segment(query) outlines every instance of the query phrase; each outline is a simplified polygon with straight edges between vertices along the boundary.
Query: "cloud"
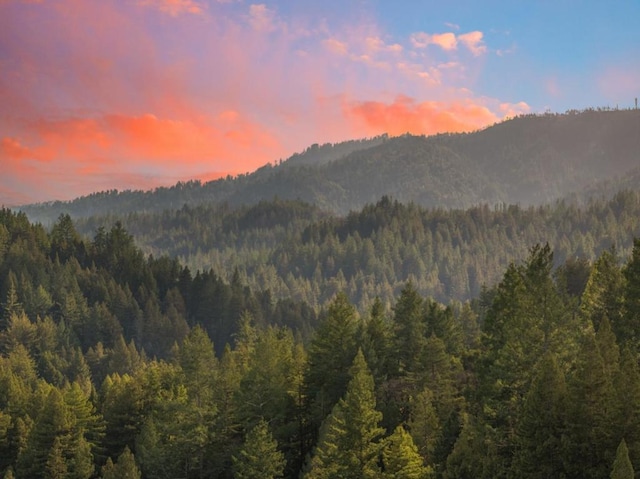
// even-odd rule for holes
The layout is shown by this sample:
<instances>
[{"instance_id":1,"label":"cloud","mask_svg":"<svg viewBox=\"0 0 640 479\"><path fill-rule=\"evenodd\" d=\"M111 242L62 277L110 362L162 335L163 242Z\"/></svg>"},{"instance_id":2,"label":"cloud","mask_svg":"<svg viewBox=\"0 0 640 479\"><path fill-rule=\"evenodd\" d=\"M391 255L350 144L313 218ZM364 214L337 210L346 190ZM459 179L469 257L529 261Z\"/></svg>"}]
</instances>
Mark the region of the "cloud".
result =
<instances>
[{"instance_id":1,"label":"cloud","mask_svg":"<svg viewBox=\"0 0 640 479\"><path fill-rule=\"evenodd\" d=\"M410 40L412 44L415 48L425 48L431 45L435 45L447 51L454 50L457 48L457 40L455 34L450 32L439 34L430 34L423 32L418 32L411 35Z\"/></svg>"},{"instance_id":2,"label":"cloud","mask_svg":"<svg viewBox=\"0 0 640 479\"><path fill-rule=\"evenodd\" d=\"M510 103L501 103L499 106L499 111L503 114L503 119L512 118L524 114L529 113L531 110L530 106L525 102L519 102L514 104Z\"/></svg>"},{"instance_id":3,"label":"cloud","mask_svg":"<svg viewBox=\"0 0 640 479\"><path fill-rule=\"evenodd\" d=\"M330 51L335 54L342 55L348 55L348 48L346 43L339 40L335 38L328 38L323 41L324 46Z\"/></svg>"},{"instance_id":4,"label":"cloud","mask_svg":"<svg viewBox=\"0 0 640 479\"><path fill-rule=\"evenodd\" d=\"M36 200L67 199L100 189L150 187L188 178L212 178L219 174L248 172L318 142L337 142L384 131L426 133L477 128L507 113L499 109L499 100L472 98L480 62L472 69L463 55L448 58L455 50L483 49L482 38L446 33L431 35L422 33L403 39L393 36L350 4L336 12L324 9L322 19L292 7L293 14L273 10L272 4L214 0L132 0L124 2L95 0L49 0L34 8L6 8L0 0L0 170L0 191L20 191ZM447 53L447 58L434 58L422 49L430 45Z\"/></svg>"},{"instance_id":5,"label":"cloud","mask_svg":"<svg viewBox=\"0 0 640 479\"><path fill-rule=\"evenodd\" d=\"M457 36L458 40L469 49L474 56L478 56L486 53L487 49L484 43L483 38L483 33L479 31L475 31L467 33Z\"/></svg>"},{"instance_id":6,"label":"cloud","mask_svg":"<svg viewBox=\"0 0 640 479\"><path fill-rule=\"evenodd\" d=\"M225 111L213 120L200 123L195 121L159 118L151 114L136 116L113 114L92 118L75 118L60 120L40 119L30 125L31 142L25 143L13 137L4 137L0 142L0 162L3 166L3 176L0 180L0 189L23 183L39 183L48 178L46 187L39 186L37 193L33 192L35 199L43 200L42 193L47 193L49 198L67 198L94 191L114 188L114 178L119 188L130 187L132 183L122 178L136 178L140 180L138 187L151 187L158 184L168 184L189 177L211 179L217 172L231 172L235 174L252 170L274 159L281 151L281 145L269 132L246 119L239 112Z\"/></svg>"},{"instance_id":7,"label":"cloud","mask_svg":"<svg viewBox=\"0 0 640 479\"><path fill-rule=\"evenodd\" d=\"M457 35L452 32L441 33L437 34L430 34L423 32L418 32L411 35L410 41L415 48L420 49L426 48L430 45L435 45L446 51L452 51L457 50L459 44L464 45L474 56L478 56L487 52L487 48L483 40L483 33L479 31L473 31L463 34Z\"/></svg>"},{"instance_id":8,"label":"cloud","mask_svg":"<svg viewBox=\"0 0 640 479\"><path fill-rule=\"evenodd\" d=\"M353 102L345 106L346 115L361 123L364 132L371 135L385 133L396 135L407 133L428 135L443 132L460 132L476 130L498 121L499 117L484 105L470 100L464 100L448 102L432 101L419 102L412 98L400 95L390 103L375 101Z\"/></svg>"},{"instance_id":9,"label":"cloud","mask_svg":"<svg viewBox=\"0 0 640 479\"><path fill-rule=\"evenodd\" d=\"M367 51L372 53L383 52L390 52L399 53L403 51L403 46L397 43L387 45L379 36L369 36L364 39L365 46Z\"/></svg>"},{"instance_id":10,"label":"cloud","mask_svg":"<svg viewBox=\"0 0 640 479\"><path fill-rule=\"evenodd\" d=\"M176 16L187 13L198 15L203 14L205 10L204 4L201 2L193 0L139 0L138 4L142 6L148 6L156 8L160 11L175 17Z\"/></svg>"},{"instance_id":11,"label":"cloud","mask_svg":"<svg viewBox=\"0 0 640 479\"><path fill-rule=\"evenodd\" d=\"M440 47L444 50L455 50L457 47L457 40L455 34L448 32L450 33L437 34L431 35L430 43L436 45Z\"/></svg>"},{"instance_id":12,"label":"cloud","mask_svg":"<svg viewBox=\"0 0 640 479\"><path fill-rule=\"evenodd\" d=\"M280 28L281 24L277 18L274 10L270 9L264 4L252 4L249 8L249 21L254 30L267 33L272 32Z\"/></svg>"},{"instance_id":13,"label":"cloud","mask_svg":"<svg viewBox=\"0 0 640 479\"><path fill-rule=\"evenodd\" d=\"M0 142L0 158L6 158L14 160L32 159L41 160L49 160L39 152L33 150L21 144L18 139L10 137L4 137Z\"/></svg>"}]
</instances>

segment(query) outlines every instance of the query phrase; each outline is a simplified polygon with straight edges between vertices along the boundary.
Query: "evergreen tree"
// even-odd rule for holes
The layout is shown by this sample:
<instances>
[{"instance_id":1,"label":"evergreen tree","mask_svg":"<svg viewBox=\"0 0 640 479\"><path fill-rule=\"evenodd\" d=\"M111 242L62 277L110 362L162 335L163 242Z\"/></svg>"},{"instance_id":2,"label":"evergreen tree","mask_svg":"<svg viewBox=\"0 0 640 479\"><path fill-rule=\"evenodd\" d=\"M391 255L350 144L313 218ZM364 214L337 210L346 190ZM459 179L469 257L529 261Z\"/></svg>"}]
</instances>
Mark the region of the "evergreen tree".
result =
<instances>
[{"instance_id":1,"label":"evergreen tree","mask_svg":"<svg viewBox=\"0 0 640 479\"><path fill-rule=\"evenodd\" d=\"M67 475L67 466L60 437L56 437L47 458L44 477L47 479L66 479Z\"/></svg>"},{"instance_id":2,"label":"evergreen tree","mask_svg":"<svg viewBox=\"0 0 640 479\"><path fill-rule=\"evenodd\" d=\"M423 298L420 296L412 282L408 282L402 290L399 298L394 308L394 316L395 334L397 339L397 343L395 347L397 358L397 366L400 372L405 375L410 375L420 369L421 361L426 340L426 327L423 315Z\"/></svg>"},{"instance_id":3,"label":"evergreen tree","mask_svg":"<svg viewBox=\"0 0 640 479\"><path fill-rule=\"evenodd\" d=\"M238 454L233 457L233 464L234 478L239 479L273 479L282 477L285 464L284 456L282 452L278 451L276 442L272 436L265 421L260 421L252 430L248 432L243 445Z\"/></svg>"},{"instance_id":4,"label":"evergreen tree","mask_svg":"<svg viewBox=\"0 0 640 479\"><path fill-rule=\"evenodd\" d=\"M633 248L631 256L623 271L625 279L624 306L624 313L621 319L623 326L622 328L625 334L624 338L637 352L640 347L640 238L635 238L633 244Z\"/></svg>"},{"instance_id":5,"label":"evergreen tree","mask_svg":"<svg viewBox=\"0 0 640 479\"><path fill-rule=\"evenodd\" d=\"M622 351L619 371L617 376L614 380L615 391L617 400L617 407L613 410L619 415L615 421L618 428L615 436L625 438L626 443L634 466L634 470L640 470L640 372L636 356L631 351L627 346Z\"/></svg>"},{"instance_id":6,"label":"evergreen tree","mask_svg":"<svg viewBox=\"0 0 640 479\"><path fill-rule=\"evenodd\" d=\"M361 350L359 350L354 360L350 371L352 378L348 385L345 397L338 402L322 426L317 447L311 460L310 468L304 479L366 479L379 477L380 471L378 465L380 446L377 440L384 431L377 425L383 416L375 408L374 382Z\"/></svg>"},{"instance_id":7,"label":"evergreen tree","mask_svg":"<svg viewBox=\"0 0 640 479\"><path fill-rule=\"evenodd\" d=\"M583 342L575 371L568 381L568 390L567 425L564 436L563 458L568 477L591 479L605 477L614 458L616 445L615 432L615 398L610 377L607 372L594 335L590 335Z\"/></svg>"},{"instance_id":8,"label":"evergreen tree","mask_svg":"<svg viewBox=\"0 0 640 479\"><path fill-rule=\"evenodd\" d=\"M417 448L413 441L411 436L402 426L398 426L394 431L392 435L385 440L382 456L384 475L381 477L392 479L426 479L431 476L431 469L424 466L422 457L418 452Z\"/></svg>"},{"instance_id":9,"label":"evergreen tree","mask_svg":"<svg viewBox=\"0 0 640 479\"><path fill-rule=\"evenodd\" d=\"M619 342L623 343L629 335L622 320L625 279L619 264L619 260L616 249L612 248L603 252L595 262L591 270L580 304L580 313L592 322L597 331L603 318L608 318Z\"/></svg>"},{"instance_id":10,"label":"evergreen tree","mask_svg":"<svg viewBox=\"0 0 640 479\"><path fill-rule=\"evenodd\" d=\"M309 347L308 356L308 366L305 376L305 388L311 425L316 429L344 393L349 380L349 367L356 353L356 334L357 328L356 311L344 293L339 293L329 307L326 316L316 331Z\"/></svg>"},{"instance_id":11,"label":"evergreen tree","mask_svg":"<svg viewBox=\"0 0 640 479\"><path fill-rule=\"evenodd\" d=\"M516 452L512 467L513 471L512 476L519 478L536 478L543 479L553 477L563 477L565 473L562 457L562 438L566 425L567 391L563 373L559 368L553 355L547 354L538 366L536 376L528 393L518 423L516 441Z\"/></svg>"},{"instance_id":12,"label":"evergreen tree","mask_svg":"<svg viewBox=\"0 0 640 479\"><path fill-rule=\"evenodd\" d=\"M141 473L136 463L135 458L128 447L126 447L114 465L110 457L102 469L102 479L141 479Z\"/></svg>"},{"instance_id":13,"label":"evergreen tree","mask_svg":"<svg viewBox=\"0 0 640 479\"><path fill-rule=\"evenodd\" d=\"M628 451L625 440L622 439L617 449L617 450L611 474L611 479L634 479L634 470L630 460Z\"/></svg>"}]
</instances>

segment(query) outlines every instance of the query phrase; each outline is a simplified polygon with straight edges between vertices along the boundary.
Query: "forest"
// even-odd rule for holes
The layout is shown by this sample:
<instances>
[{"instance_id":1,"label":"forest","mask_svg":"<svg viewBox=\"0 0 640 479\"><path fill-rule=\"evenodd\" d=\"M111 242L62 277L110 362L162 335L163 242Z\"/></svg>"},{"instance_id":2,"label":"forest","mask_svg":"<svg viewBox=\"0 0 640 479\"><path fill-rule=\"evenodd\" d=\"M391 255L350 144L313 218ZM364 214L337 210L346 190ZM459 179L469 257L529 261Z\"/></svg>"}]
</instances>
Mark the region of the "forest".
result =
<instances>
[{"instance_id":1,"label":"forest","mask_svg":"<svg viewBox=\"0 0 640 479\"><path fill-rule=\"evenodd\" d=\"M302 203L280 203L219 213L202 211L228 226L211 225L211 234L231 248L239 240L255 255L279 243L289 228L297 229L301 247L315 252L305 257L325 261L331 249L336 264L355 267L362 261L348 255L372 247L372 255L394 264L393 254L408 258L407 245L419 244L428 230L431 244L447 244L471 258L491 243L504 249L497 279L479 279L481 287L451 300L425 293L417 275L407 276L383 297L373 290L369 301L355 300L341 284L315 304L248 283L247 267L193 270L174 257L142 251L123 222L97 227L90 238L80 233L70 215L61 215L50 230L9 209L0 209L0 473L5 478L443 478L630 478L640 469L640 248L637 226L638 195L628 192L582 209L562 203L539 209L481 207L450 212L423 209L386 198L342 219L329 217ZM559 232L560 244L536 240L524 225L534 231L549 223ZM158 230L178 228L184 217L167 214ZM242 236L238 232L260 224L275 225L262 241L260 229ZM509 237L526 244L524 256L516 255ZM306 255L294 249L288 257L292 267ZM419 249L413 256L430 264L432 259ZM399 244L376 250L396 237Z\"/></svg>"},{"instance_id":2,"label":"forest","mask_svg":"<svg viewBox=\"0 0 640 479\"><path fill-rule=\"evenodd\" d=\"M622 258L631 253L633 237L640 235L640 192L624 190L607 199L603 197L583 203L567 200L536 207L523 207L516 205L478 206L463 210L429 209L385 197L345 216L334 215L300 201L276 199L251 206L233 207L228 204L188 207L156 213L141 212L76 219L77 232L89 239L102 225L113 226L119 221L146 255L175 257L192 271L213 269L229 283L235 273L254 290L267 289L276 297L304 302L315 308L323 306L340 291L344 291L360 312L369 309L378 297L388 310L407 281L411 280L419 293L446 304L477 298L483 287L497 284L510 261L524 261L531 245L548 242L553 249L556 267L568 261L591 261L615 244Z\"/></svg>"}]
</instances>

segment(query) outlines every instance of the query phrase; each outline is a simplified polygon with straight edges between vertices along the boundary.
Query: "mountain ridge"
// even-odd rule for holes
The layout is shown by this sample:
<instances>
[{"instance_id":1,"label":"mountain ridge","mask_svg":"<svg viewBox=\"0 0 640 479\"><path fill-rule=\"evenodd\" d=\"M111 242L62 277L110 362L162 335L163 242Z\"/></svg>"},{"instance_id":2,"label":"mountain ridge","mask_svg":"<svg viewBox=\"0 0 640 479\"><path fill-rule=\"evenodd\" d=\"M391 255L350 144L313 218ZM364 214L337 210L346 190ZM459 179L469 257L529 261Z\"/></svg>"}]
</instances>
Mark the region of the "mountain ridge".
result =
<instances>
[{"instance_id":1,"label":"mountain ridge","mask_svg":"<svg viewBox=\"0 0 640 479\"><path fill-rule=\"evenodd\" d=\"M523 115L471 133L441 134L430 136L403 135L396 137L382 136L336 144L314 145L275 165L267 164L253 172L202 183L196 180L147 191L111 191L96 193L68 202L50 202L20 207L32 220L49 224L64 212L78 218L114 212L159 211L209 203L226 203L236 206L278 198L305 201L337 214L347 214L387 194L403 202L413 202L426 207L464 208L479 204L541 204L575 194L596 184L623 177L640 164L640 110L595 110L560 114Z\"/></svg>"}]
</instances>

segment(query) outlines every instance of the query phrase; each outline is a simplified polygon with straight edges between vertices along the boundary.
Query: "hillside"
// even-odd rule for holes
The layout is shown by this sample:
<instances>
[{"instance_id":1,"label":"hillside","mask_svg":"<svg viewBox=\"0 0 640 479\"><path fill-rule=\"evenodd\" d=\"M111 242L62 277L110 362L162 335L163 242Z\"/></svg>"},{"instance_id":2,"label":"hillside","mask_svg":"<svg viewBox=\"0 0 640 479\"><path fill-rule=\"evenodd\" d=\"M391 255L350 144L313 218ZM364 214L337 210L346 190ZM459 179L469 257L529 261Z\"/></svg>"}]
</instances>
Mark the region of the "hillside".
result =
<instances>
[{"instance_id":1,"label":"hillside","mask_svg":"<svg viewBox=\"0 0 640 479\"><path fill-rule=\"evenodd\" d=\"M484 286L493 286L511 261L524 259L531 245L548 242L554 250L557 266L568 260L591 261L614 244L622 258L630 253L632 237L640 235L640 192L619 192L610 200L595 200L581 206L562 201L539 207L501 206L492 209L488 205L456 210L428 209L412 204L403 204L386 197L344 217L324 213L317 208L299 201L276 200L233 209L227 205L204 205L159 213L135 213L97 217L77 221L78 231L90 237L103 226L109 227L119 221L133 236L143 251L156 257L166 254L179 260L193 271L213 269L229 282L236 273L254 290L267 289L277 298L292 298L316 306L324 305L339 291L344 291L360 310L367 310L377 296L388 305L409 279L420 293L443 302L467 300L478 296Z\"/></svg>"},{"instance_id":2,"label":"hillside","mask_svg":"<svg viewBox=\"0 0 640 479\"><path fill-rule=\"evenodd\" d=\"M359 209L387 194L403 202L413 202L426 207L463 208L483 203L494 204L500 203L528 205L545 203L578 192L591 185L623 177L640 163L640 110L603 111L589 110L563 114L527 115L503 122L478 132L425 137L407 135L393 138L381 137L332 145L314 146L276 165L266 165L252 173L217 180L203 184L198 181L180 183L172 187L147 191L101 192L69 202L55 202L22 207L32 220L50 224L63 212L75 217L85 217L113 212L158 211L208 203L228 203L233 206L256 203L274 198L299 199L331 212L342 214ZM639 185L635 182L624 186L633 189Z\"/></svg>"}]
</instances>

